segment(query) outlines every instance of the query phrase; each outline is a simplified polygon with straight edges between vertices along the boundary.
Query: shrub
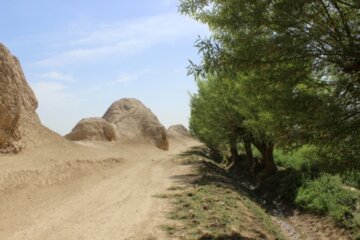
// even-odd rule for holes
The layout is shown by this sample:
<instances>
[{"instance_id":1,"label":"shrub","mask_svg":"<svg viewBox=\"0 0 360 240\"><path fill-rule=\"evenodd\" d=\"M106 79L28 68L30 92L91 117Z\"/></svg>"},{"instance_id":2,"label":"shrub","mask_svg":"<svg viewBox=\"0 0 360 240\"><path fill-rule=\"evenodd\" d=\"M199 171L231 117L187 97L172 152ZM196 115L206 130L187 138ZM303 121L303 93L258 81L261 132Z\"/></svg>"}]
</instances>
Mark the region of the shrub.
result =
<instances>
[{"instance_id":1,"label":"shrub","mask_svg":"<svg viewBox=\"0 0 360 240\"><path fill-rule=\"evenodd\" d=\"M341 174L342 180L343 178L343 183L349 186L360 189L360 170L349 170L351 171L347 171Z\"/></svg>"},{"instance_id":2,"label":"shrub","mask_svg":"<svg viewBox=\"0 0 360 240\"><path fill-rule=\"evenodd\" d=\"M323 174L318 178L313 180L309 180L301 187L300 187L296 198L295 203L302 208L319 214L328 214L334 218L337 222L348 226L349 220L354 219L354 213L356 210L356 206L358 197L356 193L346 189L342 185L342 181L340 177L327 174Z\"/></svg>"},{"instance_id":3,"label":"shrub","mask_svg":"<svg viewBox=\"0 0 360 240\"><path fill-rule=\"evenodd\" d=\"M274 153L275 159L277 164L280 166L287 168L291 168L297 170L309 170L313 168L314 168L318 161L318 157L316 152L317 150L314 146L306 145L305 145L297 149L290 152L286 152L281 150L276 150Z\"/></svg>"}]
</instances>

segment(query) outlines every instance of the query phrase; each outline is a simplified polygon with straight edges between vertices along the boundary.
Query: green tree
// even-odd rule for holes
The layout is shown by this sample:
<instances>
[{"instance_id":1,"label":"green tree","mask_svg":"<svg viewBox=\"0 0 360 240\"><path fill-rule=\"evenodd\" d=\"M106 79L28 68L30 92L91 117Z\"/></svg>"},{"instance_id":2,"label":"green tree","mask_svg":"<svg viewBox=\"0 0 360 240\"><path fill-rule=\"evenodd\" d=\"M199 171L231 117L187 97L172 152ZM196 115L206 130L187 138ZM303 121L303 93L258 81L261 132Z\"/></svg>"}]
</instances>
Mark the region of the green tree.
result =
<instances>
[{"instance_id":1,"label":"green tree","mask_svg":"<svg viewBox=\"0 0 360 240\"><path fill-rule=\"evenodd\" d=\"M197 94L193 95L191 101L191 110L190 129L194 135L198 137L202 141L207 144L210 148L218 150L223 149L227 144L230 148L232 158L235 162L240 158L237 150L237 145L244 133L244 132L241 126L243 119L243 117L232 109L233 104L228 100L236 99L234 95L234 89L229 86L225 81L221 81L211 75L208 79L199 79L197 82L199 90Z\"/></svg>"},{"instance_id":2,"label":"green tree","mask_svg":"<svg viewBox=\"0 0 360 240\"><path fill-rule=\"evenodd\" d=\"M332 149L336 158L341 157L345 162L348 158L349 166L356 160L359 166L359 148L360 104L360 2L353 0L303 0L299 1L285 0L256 0L252 1L240 0L182 0L179 10L208 25L213 32L213 38L198 41L197 46L203 55L203 60L200 65L192 65L191 72L198 76L205 76L214 72L236 72L248 81L242 82L243 93L251 104L257 106L258 119L248 118L245 123L254 133L258 129L277 142L280 146L289 147L310 143L320 146L325 151Z\"/></svg>"},{"instance_id":3,"label":"green tree","mask_svg":"<svg viewBox=\"0 0 360 240\"><path fill-rule=\"evenodd\" d=\"M210 75L205 79L198 79L198 85L199 89L198 93L192 96L191 109L190 129L198 138L212 148L219 148L222 146L229 146L232 157L235 167L244 170L248 170L255 167L256 163L254 160L251 146L253 145L258 149L262 156L260 163L262 170L260 175L265 176L272 174L277 171L274 161L273 154L274 142L271 136L267 136L265 131L260 126L261 113L259 106L250 101L245 94L240 94L243 90L241 83L248 77L244 76L237 81L225 76L218 76ZM243 144L245 158L241 159L238 153L238 143Z\"/></svg>"}]
</instances>

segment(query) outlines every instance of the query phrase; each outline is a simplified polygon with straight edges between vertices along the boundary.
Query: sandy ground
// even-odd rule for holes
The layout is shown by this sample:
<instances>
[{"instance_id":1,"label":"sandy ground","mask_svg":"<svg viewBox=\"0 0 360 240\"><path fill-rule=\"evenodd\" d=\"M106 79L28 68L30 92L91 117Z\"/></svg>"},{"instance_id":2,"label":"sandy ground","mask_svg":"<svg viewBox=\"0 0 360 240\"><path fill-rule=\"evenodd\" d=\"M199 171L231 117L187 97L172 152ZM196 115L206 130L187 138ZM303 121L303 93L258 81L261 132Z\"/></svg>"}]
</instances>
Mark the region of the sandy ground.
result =
<instances>
[{"instance_id":1,"label":"sandy ground","mask_svg":"<svg viewBox=\"0 0 360 240\"><path fill-rule=\"evenodd\" d=\"M175 156L190 147L199 143L191 141L172 141L170 151L163 151L147 145L121 145L114 143L81 143L65 149L53 148L29 150L15 156L0 156L0 239L92 239L167 239L159 226L167 223L166 213L170 206L153 195L165 192L175 181L172 176L190 171L189 167L176 164L172 160Z\"/></svg>"}]
</instances>

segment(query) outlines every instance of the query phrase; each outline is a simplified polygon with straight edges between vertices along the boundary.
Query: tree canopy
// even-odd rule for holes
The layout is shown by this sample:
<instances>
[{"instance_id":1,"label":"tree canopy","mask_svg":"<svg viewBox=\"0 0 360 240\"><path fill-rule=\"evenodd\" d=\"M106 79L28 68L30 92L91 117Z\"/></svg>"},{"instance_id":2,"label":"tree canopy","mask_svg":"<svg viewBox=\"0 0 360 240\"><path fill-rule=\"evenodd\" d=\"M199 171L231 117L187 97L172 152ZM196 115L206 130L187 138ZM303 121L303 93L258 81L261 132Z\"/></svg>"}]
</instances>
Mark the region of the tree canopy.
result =
<instances>
[{"instance_id":1,"label":"tree canopy","mask_svg":"<svg viewBox=\"0 0 360 240\"><path fill-rule=\"evenodd\" d=\"M315 145L329 160L344 168L360 168L360 146L359 142L360 114L360 2L355 0L256 0L252 1L242 0L182 0L179 8L180 12L208 25L213 33L211 37L197 40L196 46L202 55L202 61L198 64L190 62L189 73L194 74L198 82L199 93L193 96L192 101L191 127L195 135L208 138L204 142L213 144L222 139L235 135L238 142L243 141L243 133L251 140L251 144L259 148L264 144L262 159L266 158L266 151L272 151L274 145L286 149L290 149L307 144Z\"/></svg>"}]
</instances>

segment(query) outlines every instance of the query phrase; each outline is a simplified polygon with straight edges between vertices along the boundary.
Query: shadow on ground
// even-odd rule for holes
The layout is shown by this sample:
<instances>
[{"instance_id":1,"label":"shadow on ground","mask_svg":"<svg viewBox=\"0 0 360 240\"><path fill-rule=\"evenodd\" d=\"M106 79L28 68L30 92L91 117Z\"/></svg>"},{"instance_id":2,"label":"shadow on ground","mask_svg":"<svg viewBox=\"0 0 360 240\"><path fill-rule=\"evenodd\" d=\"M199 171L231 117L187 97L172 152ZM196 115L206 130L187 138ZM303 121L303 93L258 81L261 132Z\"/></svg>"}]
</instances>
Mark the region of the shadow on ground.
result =
<instances>
[{"instance_id":1,"label":"shadow on ground","mask_svg":"<svg viewBox=\"0 0 360 240\"><path fill-rule=\"evenodd\" d=\"M169 217L174 220L179 220L182 224L180 228L175 226L170 228L173 235L181 232L187 236L193 236L188 239L207 240L233 240L242 239L246 240L267 239L271 236L270 239L283 239L277 228L271 221L268 215L256 204L259 200L253 192L240 184L229 175L226 170L217 163L212 160L212 152L205 147L197 146L179 155L177 160L179 164L190 165L194 172L185 174L175 175L171 177L177 185L186 186L184 191L178 192L174 192L163 197L172 199L175 208ZM179 190L179 186L171 190Z\"/></svg>"},{"instance_id":2,"label":"shadow on ground","mask_svg":"<svg viewBox=\"0 0 360 240\"><path fill-rule=\"evenodd\" d=\"M274 176L260 186L255 186L256 183L252 182L241 176L234 176L216 163L220 160L218 159L214 162L212 153L206 146L197 146L179 155L181 158L188 159L181 164L192 165L197 171L197 173L191 174L172 176L172 179L184 184L209 185L220 185L224 188L235 190L241 195L245 196L265 208L269 214L277 216L278 212L280 211L276 205L278 200L279 195L286 195L289 199L286 201L291 202L295 198L297 186L298 185L299 173L293 169L281 170ZM293 216L295 209L292 205L282 203L281 216L286 217ZM286 182L292 182L294 186L282 186L281 184L285 178L291 178ZM278 191L286 191L286 193L280 192Z\"/></svg>"},{"instance_id":3,"label":"shadow on ground","mask_svg":"<svg viewBox=\"0 0 360 240\"><path fill-rule=\"evenodd\" d=\"M230 235L223 235L215 237L214 236L206 235L200 238L199 240L255 240L257 239L245 237L240 235L241 234L232 234Z\"/></svg>"},{"instance_id":4,"label":"shadow on ground","mask_svg":"<svg viewBox=\"0 0 360 240\"><path fill-rule=\"evenodd\" d=\"M185 157L189 157L196 156L201 157L205 159L213 161L217 163L221 163L223 159L221 155L218 151L212 150L204 146L196 146L189 149L189 150L182 153L178 156Z\"/></svg>"}]
</instances>

